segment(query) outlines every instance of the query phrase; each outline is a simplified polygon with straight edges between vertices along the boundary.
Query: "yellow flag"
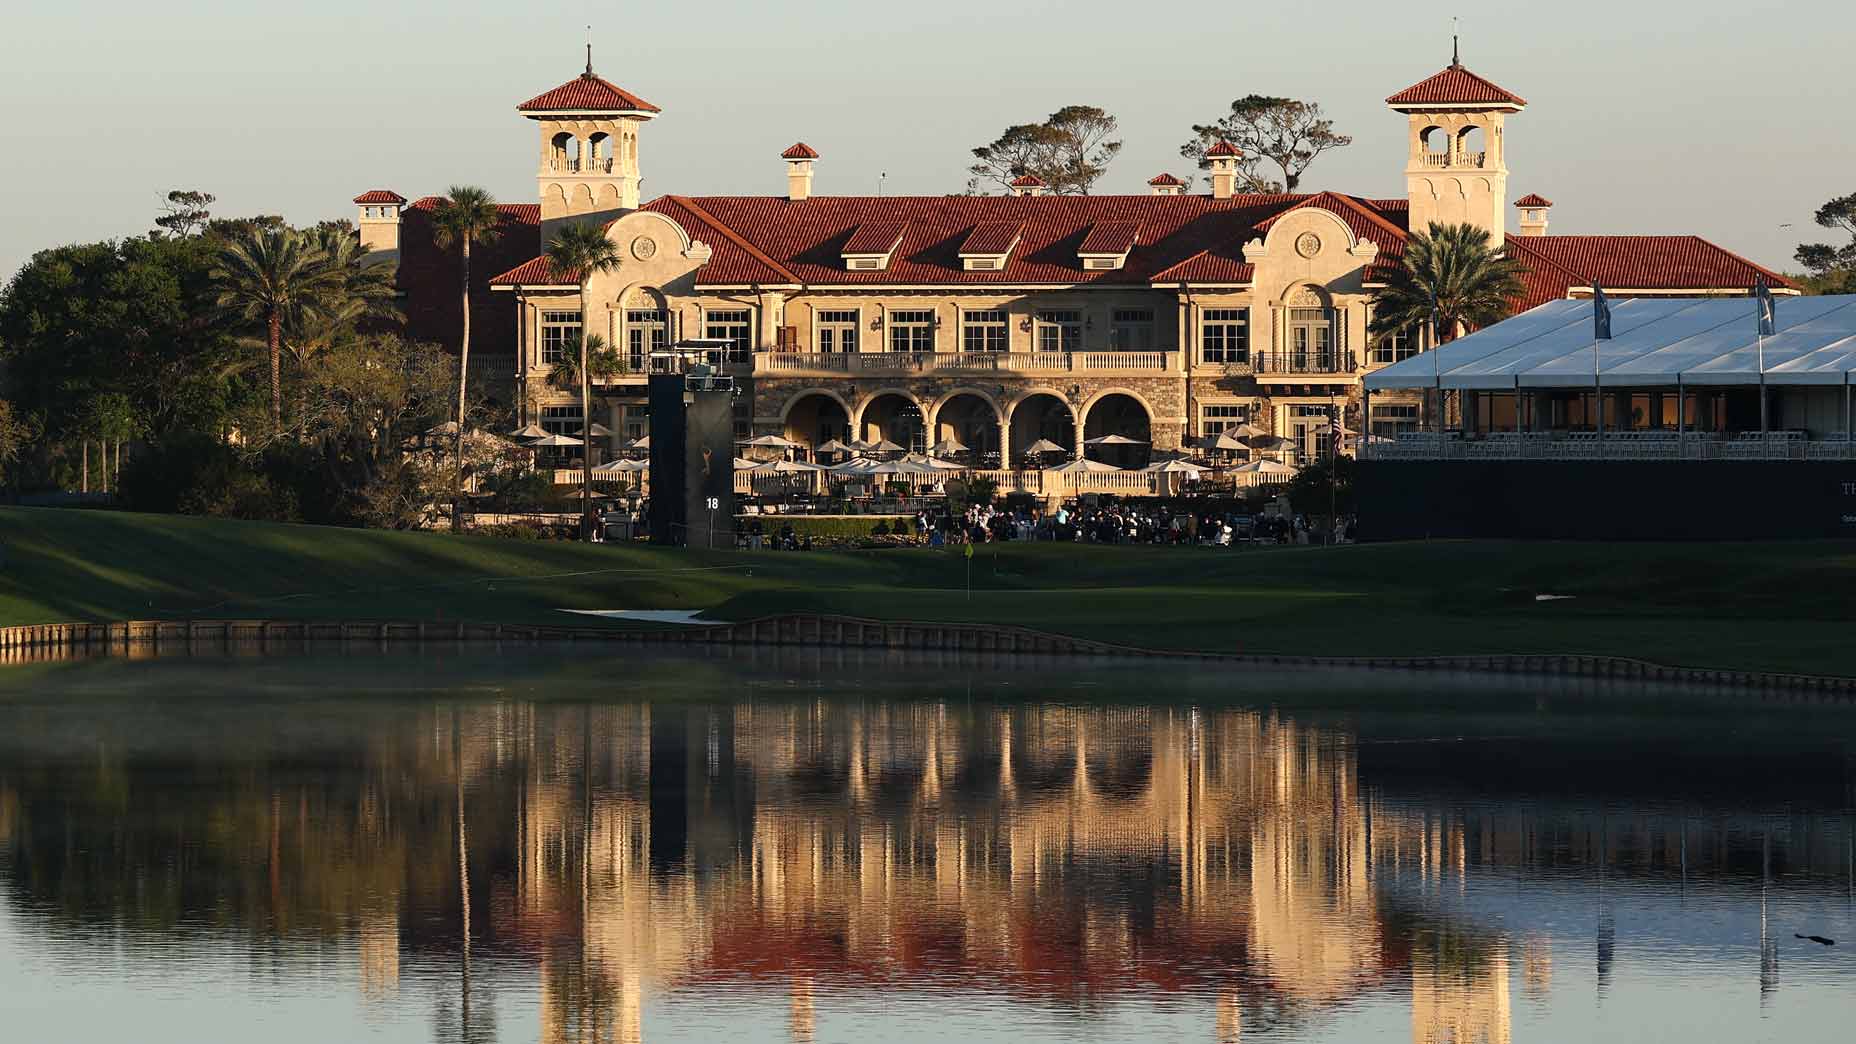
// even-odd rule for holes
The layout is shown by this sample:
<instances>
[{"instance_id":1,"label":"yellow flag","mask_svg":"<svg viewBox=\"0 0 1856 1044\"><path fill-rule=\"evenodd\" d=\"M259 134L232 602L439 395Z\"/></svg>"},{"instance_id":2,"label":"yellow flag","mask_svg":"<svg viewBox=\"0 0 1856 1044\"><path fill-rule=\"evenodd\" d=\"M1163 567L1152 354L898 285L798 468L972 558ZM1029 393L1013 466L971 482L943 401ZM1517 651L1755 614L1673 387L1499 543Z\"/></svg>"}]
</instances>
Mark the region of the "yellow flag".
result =
<instances>
[{"instance_id":1,"label":"yellow flag","mask_svg":"<svg viewBox=\"0 0 1856 1044\"><path fill-rule=\"evenodd\" d=\"M974 545L970 542L964 545L964 557L970 559L974 557Z\"/></svg>"}]
</instances>

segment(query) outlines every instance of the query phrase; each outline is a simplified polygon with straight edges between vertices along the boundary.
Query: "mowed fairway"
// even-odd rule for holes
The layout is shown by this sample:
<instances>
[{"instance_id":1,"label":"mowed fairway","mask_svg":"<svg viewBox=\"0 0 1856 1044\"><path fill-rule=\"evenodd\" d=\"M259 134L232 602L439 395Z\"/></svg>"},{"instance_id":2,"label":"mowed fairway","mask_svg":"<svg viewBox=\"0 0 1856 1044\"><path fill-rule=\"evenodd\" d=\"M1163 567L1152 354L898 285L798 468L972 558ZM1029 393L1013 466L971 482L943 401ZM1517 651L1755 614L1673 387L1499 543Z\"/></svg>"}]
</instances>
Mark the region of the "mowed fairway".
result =
<instances>
[{"instance_id":1,"label":"mowed fairway","mask_svg":"<svg viewBox=\"0 0 1856 1044\"><path fill-rule=\"evenodd\" d=\"M101 512L0 508L0 624L135 618L317 618L355 620L457 620L619 626L562 609L705 609L730 620L801 609L881 618L1013 624L1147 648L1339 655L1433 655L1491 653L1603 653L1679 665L1856 675L1856 544L1550 544L1443 542L1333 548L1174 548L1001 543L980 548L970 565L955 549L793 553L699 553L634 546L590 546Z\"/></svg>"}]
</instances>

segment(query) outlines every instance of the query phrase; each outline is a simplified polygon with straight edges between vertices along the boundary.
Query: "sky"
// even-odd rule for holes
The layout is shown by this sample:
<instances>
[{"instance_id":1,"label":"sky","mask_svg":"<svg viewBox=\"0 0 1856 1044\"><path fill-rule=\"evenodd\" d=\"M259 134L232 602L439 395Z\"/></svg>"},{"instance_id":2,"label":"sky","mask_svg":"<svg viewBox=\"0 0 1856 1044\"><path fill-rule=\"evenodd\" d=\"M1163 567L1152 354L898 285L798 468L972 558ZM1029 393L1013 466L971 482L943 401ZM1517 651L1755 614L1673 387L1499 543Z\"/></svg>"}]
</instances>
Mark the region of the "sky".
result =
<instances>
[{"instance_id":1,"label":"sky","mask_svg":"<svg viewBox=\"0 0 1856 1044\"><path fill-rule=\"evenodd\" d=\"M970 151L1013 123L1034 122L1066 104L1095 104L1118 116L1124 148L1097 191L1139 193L1158 171L1190 172L1177 147L1243 94L1277 94L1320 103L1353 145L1318 159L1302 186L1376 197L1402 196L1406 123L1382 99L1448 64L1452 15L1460 15L1464 65L1530 101L1507 125L1510 200L1535 191L1554 200L1553 233L1693 233L1783 270L1797 244L1831 238L1811 222L1819 204L1856 190L1856 80L1846 68L1856 9L1848 0L1633 0L1450 4L1429 1L1260 5L1141 4L1118 0L825 0L683 3L475 0L322 0L309 4L209 0L7 0L0 30L0 278L8 278L36 249L147 232L169 188L212 191L218 216L279 213L295 223L354 216L353 195L380 186L413 198L477 183L507 202L535 202L535 131L513 106L578 74L590 22L596 71L664 109L640 138L645 195L785 192L783 148L800 139L819 149L818 194L890 193L937 194L962 190Z\"/></svg>"}]
</instances>

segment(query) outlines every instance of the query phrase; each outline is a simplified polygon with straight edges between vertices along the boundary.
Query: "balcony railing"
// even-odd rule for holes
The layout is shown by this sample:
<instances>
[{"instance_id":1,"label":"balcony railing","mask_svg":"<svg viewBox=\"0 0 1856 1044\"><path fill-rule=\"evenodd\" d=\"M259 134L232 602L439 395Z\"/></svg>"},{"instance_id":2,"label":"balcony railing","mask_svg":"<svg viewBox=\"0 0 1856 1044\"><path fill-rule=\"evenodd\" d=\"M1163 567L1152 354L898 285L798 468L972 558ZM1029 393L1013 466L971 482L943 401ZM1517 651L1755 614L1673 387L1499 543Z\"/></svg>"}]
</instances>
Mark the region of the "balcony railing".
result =
<instances>
[{"instance_id":1,"label":"balcony railing","mask_svg":"<svg viewBox=\"0 0 1856 1044\"><path fill-rule=\"evenodd\" d=\"M1090 352L1039 351L1017 352L904 353L898 352L820 353L761 352L754 356L756 374L840 374L905 375L939 373L996 373L1041 374L1087 372L1165 372L1171 368L1168 352Z\"/></svg>"},{"instance_id":2,"label":"balcony railing","mask_svg":"<svg viewBox=\"0 0 1856 1044\"><path fill-rule=\"evenodd\" d=\"M1355 354L1350 351L1289 351L1254 353L1252 357L1256 375L1315 375L1352 374L1358 369Z\"/></svg>"},{"instance_id":3,"label":"balcony railing","mask_svg":"<svg viewBox=\"0 0 1856 1044\"><path fill-rule=\"evenodd\" d=\"M1454 167L1481 168L1485 166L1486 151L1454 153L1444 152L1426 152L1422 154L1422 163L1424 167L1441 169Z\"/></svg>"},{"instance_id":4,"label":"balcony railing","mask_svg":"<svg viewBox=\"0 0 1856 1044\"><path fill-rule=\"evenodd\" d=\"M571 158L556 158L548 161L546 169L551 173L611 173L614 168L614 160L609 157L586 160Z\"/></svg>"}]
</instances>

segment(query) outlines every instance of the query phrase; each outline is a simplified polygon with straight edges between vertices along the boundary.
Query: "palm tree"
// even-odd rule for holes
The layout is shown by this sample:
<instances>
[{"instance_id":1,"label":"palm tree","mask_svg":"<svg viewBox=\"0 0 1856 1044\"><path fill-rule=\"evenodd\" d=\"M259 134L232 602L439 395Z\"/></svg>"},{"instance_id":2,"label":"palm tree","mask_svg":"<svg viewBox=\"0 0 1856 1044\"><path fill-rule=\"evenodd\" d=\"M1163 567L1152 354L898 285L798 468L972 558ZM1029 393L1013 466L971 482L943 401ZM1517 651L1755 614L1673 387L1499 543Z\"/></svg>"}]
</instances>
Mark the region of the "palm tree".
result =
<instances>
[{"instance_id":1,"label":"palm tree","mask_svg":"<svg viewBox=\"0 0 1856 1044\"><path fill-rule=\"evenodd\" d=\"M353 230L342 223L322 225L309 233L329 270L330 286L301 305L285 320L284 347L293 357L299 369L306 368L311 358L356 333L363 322L370 319L399 320L402 314L395 300L393 267L366 260L367 254Z\"/></svg>"},{"instance_id":2,"label":"palm tree","mask_svg":"<svg viewBox=\"0 0 1856 1044\"><path fill-rule=\"evenodd\" d=\"M1488 230L1468 224L1443 225L1432 221L1425 232L1412 235L1407 243L1402 265L1392 271L1385 287L1374 296L1374 316L1368 331L1373 337L1421 329L1429 323L1438 344L1447 343L1463 333L1505 319L1524 290L1522 276L1526 270L1517 260L1492 247ZM1443 430L1443 403L1440 389L1435 406L1438 432Z\"/></svg>"},{"instance_id":3,"label":"palm tree","mask_svg":"<svg viewBox=\"0 0 1856 1044\"><path fill-rule=\"evenodd\" d=\"M460 252L460 285L462 316L462 331L459 370L456 443L456 465L461 485L465 428L470 337L470 264L472 243L490 244L498 237L499 210L487 191L474 186L452 186L447 197L440 201L432 217L434 242L441 250L457 246ZM453 509L453 530L462 528L462 513Z\"/></svg>"},{"instance_id":4,"label":"palm tree","mask_svg":"<svg viewBox=\"0 0 1856 1044\"><path fill-rule=\"evenodd\" d=\"M337 277L313 241L288 227L268 228L248 225L237 230L223 248L211 276L218 288L217 306L245 321L262 321L268 350L273 435L281 431L281 350L285 323L334 286Z\"/></svg>"},{"instance_id":5,"label":"palm tree","mask_svg":"<svg viewBox=\"0 0 1856 1044\"><path fill-rule=\"evenodd\" d=\"M619 355L608 347L603 337L596 332L585 336L584 352L591 379L598 380L615 376L621 371L622 365ZM563 391L573 391L579 387L581 360L573 354L562 354L550 368L546 378L548 384Z\"/></svg>"},{"instance_id":6,"label":"palm tree","mask_svg":"<svg viewBox=\"0 0 1856 1044\"><path fill-rule=\"evenodd\" d=\"M605 234L602 228L584 224L572 224L559 230L546 252L550 268L557 278L575 277L579 285L583 328L591 323L592 317L588 308L588 287L594 276L616 270L622 263L621 251ZM592 466L589 368L589 350L592 337L582 337L580 346L579 381L582 412L583 464L586 469L581 488L583 538L590 537L591 525L590 483Z\"/></svg>"},{"instance_id":7,"label":"palm tree","mask_svg":"<svg viewBox=\"0 0 1856 1044\"><path fill-rule=\"evenodd\" d=\"M1507 317L1524 289L1521 278L1526 270L1519 262L1491 246L1489 231L1469 224L1445 225L1431 223L1426 232L1412 235L1407 243L1402 266L1393 270L1385 287L1374 296L1374 317L1369 330L1375 336L1415 329L1434 321L1437 340L1444 344L1470 329L1486 326Z\"/></svg>"}]
</instances>

